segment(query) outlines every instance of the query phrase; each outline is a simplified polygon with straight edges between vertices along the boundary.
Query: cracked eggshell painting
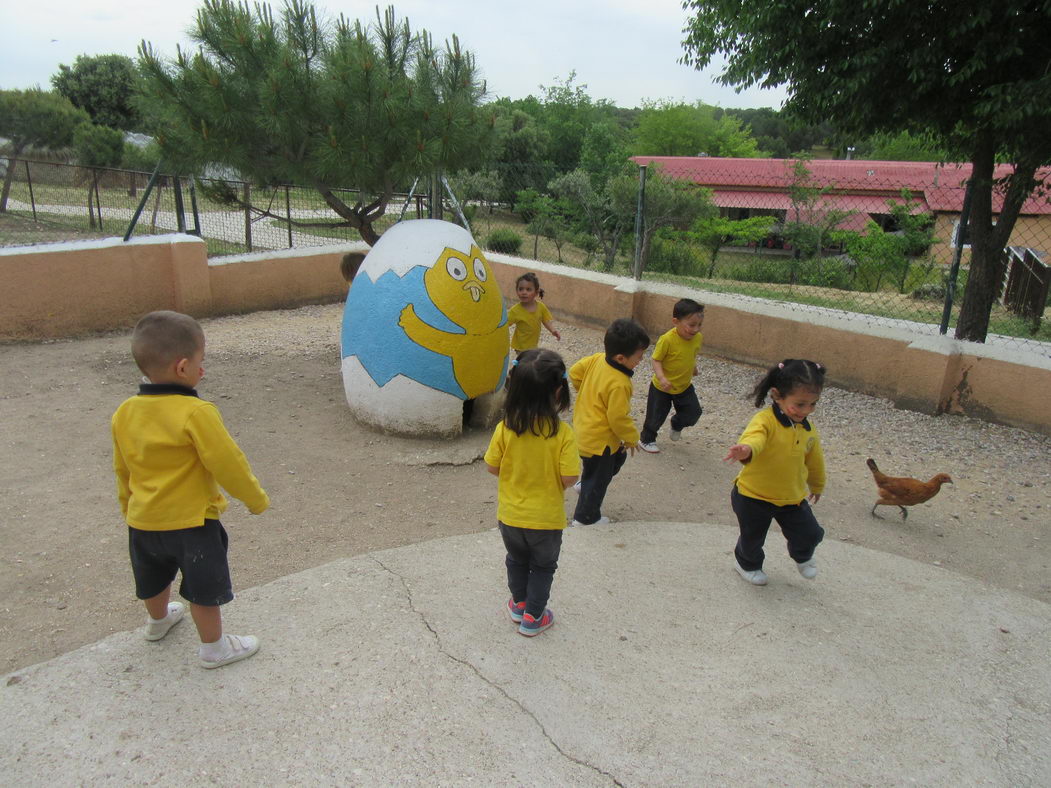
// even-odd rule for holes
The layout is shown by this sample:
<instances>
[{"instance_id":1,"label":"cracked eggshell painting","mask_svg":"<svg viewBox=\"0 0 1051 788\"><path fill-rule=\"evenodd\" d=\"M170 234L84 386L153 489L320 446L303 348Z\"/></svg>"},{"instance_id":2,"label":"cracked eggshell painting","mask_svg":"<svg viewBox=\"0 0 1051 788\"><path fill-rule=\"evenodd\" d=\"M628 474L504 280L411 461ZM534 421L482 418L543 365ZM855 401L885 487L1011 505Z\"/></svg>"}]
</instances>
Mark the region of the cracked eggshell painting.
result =
<instances>
[{"instance_id":1,"label":"cracked eggshell painting","mask_svg":"<svg viewBox=\"0 0 1051 788\"><path fill-rule=\"evenodd\" d=\"M501 390L507 369L509 341L504 300L487 261L468 230L447 222L427 219L402 221L388 229L366 256L351 285L344 312L341 340L342 372L348 404L358 420L389 432L411 435L447 436L462 432L465 401L481 399Z\"/></svg>"}]
</instances>

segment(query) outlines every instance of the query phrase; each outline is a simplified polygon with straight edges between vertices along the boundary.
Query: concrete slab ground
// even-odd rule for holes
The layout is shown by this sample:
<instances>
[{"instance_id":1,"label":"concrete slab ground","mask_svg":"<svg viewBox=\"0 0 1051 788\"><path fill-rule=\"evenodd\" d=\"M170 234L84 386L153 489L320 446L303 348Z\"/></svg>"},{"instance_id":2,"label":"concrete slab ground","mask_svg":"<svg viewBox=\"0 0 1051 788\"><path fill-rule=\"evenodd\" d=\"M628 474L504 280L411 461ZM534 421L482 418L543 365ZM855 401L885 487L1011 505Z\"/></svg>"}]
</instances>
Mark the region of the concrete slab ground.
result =
<instances>
[{"instance_id":1,"label":"concrete slab ground","mask_svg":"<svg viewBox=\"0 0 1051 788\"><path fill-rule=\"evenodd\" d=\"M196 667L194 626L183 622L163 641L149 644L136 629L4 677L0 705L0 781L6 785L394 785L933 785L1045 786L1051 783L1051 607L918 562L831 541L819 547L817 581L801 579L775 531L768 541L768 587L749 587L732 569L733 529L700 524L628 522L567 531L551 602L557 624L536 639L520 637L506 614L502 545L496 531L448 538L341 560L244 591L227 610L228 631L259 634L264 646L255 658L211 672Z\"/></svg>"}]
</instances>

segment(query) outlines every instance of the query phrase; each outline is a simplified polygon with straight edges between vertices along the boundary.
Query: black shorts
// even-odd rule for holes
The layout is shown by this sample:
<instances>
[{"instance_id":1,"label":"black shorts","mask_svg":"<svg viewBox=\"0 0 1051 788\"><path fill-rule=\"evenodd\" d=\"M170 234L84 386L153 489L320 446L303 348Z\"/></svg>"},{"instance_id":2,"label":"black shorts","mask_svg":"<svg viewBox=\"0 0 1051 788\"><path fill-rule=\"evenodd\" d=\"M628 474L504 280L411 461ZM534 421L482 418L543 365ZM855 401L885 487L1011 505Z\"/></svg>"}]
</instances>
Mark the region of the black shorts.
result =
<instances>
[{"instance_id":1,"label":"black shorts","mask_svg":"<svg viewBox=\"0 0 1051 788\"><path fill-rule=\"evenodd\" d=\"M182 570L182 580L179 591L180 595L192 603L205 606L215 606L225 604L234 598L227 559L228 535L219 520L205 519L204 526L166 531L149 531L129 527L129 550L137 597L141 599L150 599L163 591L175 578L178 571Z\"/></svg>"}]
</instances>

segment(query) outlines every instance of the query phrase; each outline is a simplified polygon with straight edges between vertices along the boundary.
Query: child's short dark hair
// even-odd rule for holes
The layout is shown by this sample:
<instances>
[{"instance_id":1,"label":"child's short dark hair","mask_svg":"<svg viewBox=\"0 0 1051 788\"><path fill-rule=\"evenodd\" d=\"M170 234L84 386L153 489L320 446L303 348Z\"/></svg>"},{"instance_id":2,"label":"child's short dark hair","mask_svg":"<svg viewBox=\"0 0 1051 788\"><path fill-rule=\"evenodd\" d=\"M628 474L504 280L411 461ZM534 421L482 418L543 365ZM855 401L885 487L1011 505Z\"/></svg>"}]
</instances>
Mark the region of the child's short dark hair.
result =
<instances>
[{"instance_id":1,"label":"child's short dark hair","mask_svg":"<svg viewBox=\"0 0 1051 788\"><path fill-rule=\"evenodd\" d=\"M620 318L612 322L605 333L604 342L605 356L610 359L617 355L630 356L639 350L647 348L651 341L649 335L642 326L633 320L626 318Z\"/></svg>"},{"instance_id":2,"label":"child's short dark hair","mask_svg":"<svg viewBox=\"0 0 1051 788\"><path fill-rule=\"evenodd\" d=\"M695 314L703 314L704 310L704 306L692 299L684 298L677 301L673 308L673 318L681 320Z\"/></svg>"},{"instance_id":3,"label":"child's short dark hair","mask_svg":"<svg viewBox=\"0 0 1051 788\"><path fill-rule=\"evenodd\" d=\"M520 435L528 431L544 437L556 437L560 427L559 413L567 410L570 404L569 385L567 380L565 363L558 353L547 349L529 349L520 354L510 367L504 422L509 429Z\"/></svg>"},{"instance_id":4,"label":"child's short dark hair","mask_svg":"<svg viewBox=\"0 0 1051 788\"><path fill-rule=\"evenodd\" d=\"M756 386L752 393L756 407L761 407L771 389L776 388L782 397L787 396L796 388L809 388L819 391L823 389L827 368L818 362L802 359L786 359L771 367Z\"/></svg>"},{"instance_id":5,"label":"child's short dark hair","mask_svg":"<svg viewBox=\"0 0 1051 788\"><path fill-rule=\"evenodd\" d=\"M168 310L153 311L141 318L135 327L132 337L132 355L140 370L147 376L162 371L172 363L184 358L191 358L204 344L204 332L198 322L188 315Z\"/></svg>"}]
</instances>

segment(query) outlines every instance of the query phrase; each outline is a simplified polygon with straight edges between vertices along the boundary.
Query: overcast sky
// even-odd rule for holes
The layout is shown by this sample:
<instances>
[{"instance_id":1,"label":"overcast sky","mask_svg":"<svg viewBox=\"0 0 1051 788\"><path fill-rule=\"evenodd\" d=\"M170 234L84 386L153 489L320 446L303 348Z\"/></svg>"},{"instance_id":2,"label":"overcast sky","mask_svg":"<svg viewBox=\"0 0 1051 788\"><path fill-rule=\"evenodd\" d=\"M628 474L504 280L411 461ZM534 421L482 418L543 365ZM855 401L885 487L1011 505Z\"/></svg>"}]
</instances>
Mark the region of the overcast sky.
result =
<instances>
[{"instance_id":1,"label":"overcast sky","mask_svg":"<svg viewBox=\"0 0 1051 788\"><path fill-rule=\"evenodd\" d=\"M464 47L474 53L493 98L505 96L516 98L541 94L540 85L551 86L576 71L576 83L585 85L592 100L607 99L622 107L637 107L645 100L700 101L722 107L780 107L784 92L752 90L739 94L714 82L714 71L698 72L678 64L685 14L678 0L549 0L509 3L498 0L399 0L393 4L400 18L408 17L413 32L425 27L439 43L456 34ZM165 56L173 57L177 43L189 44L185 31L192 26L199 3L192 0L6 0L0 27L0 89L39 87L47 89L60 64L72 65L77 56L119 53L134 57L140 40L147 39ZM330 18L340 15L373 21L377 3L352 0L322 0L314 4Z\"/></svg>"}]
</instances>

